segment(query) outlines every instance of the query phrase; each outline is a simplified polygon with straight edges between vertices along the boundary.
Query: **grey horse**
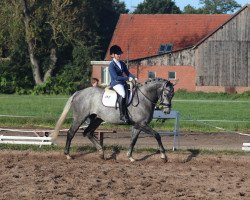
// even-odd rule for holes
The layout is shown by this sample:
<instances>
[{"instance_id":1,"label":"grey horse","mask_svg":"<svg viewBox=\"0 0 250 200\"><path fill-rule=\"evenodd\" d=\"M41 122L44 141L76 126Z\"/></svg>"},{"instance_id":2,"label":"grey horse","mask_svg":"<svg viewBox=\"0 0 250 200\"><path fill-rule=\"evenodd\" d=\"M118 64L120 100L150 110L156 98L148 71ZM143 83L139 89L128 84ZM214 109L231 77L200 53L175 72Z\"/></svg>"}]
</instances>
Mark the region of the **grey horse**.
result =
<instances>
[{"instance_id":1,"label":"grey horse","mask_svg":"<svg viewBox=\"0 0 250 200\"><path fill-rule=\"evenodd\" d=\"M94 136L95 131L103 121L114 124L120 124L124 123L120 119L119 109L104 106L102 103L102 96L104 92L104 89L97 87L89 87L73 94L67 102L54 130L50 136L55 140L70 108L73 108L73 122L67 133L67 139L64 152L68 159L71 158L69 154L71 142L75 134L81 125L89 118L90 122L88 126L83 132L83 136L87 136L89 139L99 151L101 157L104 158L104 153L103 148ZM150 127L148 126L153 117L153 114L157 101L163 106L164 113L168 114L171 110L171 101L174 95L174 85L170 81L162 79L147 80L142 86L135 85L134 90L134 95L132 101L128 107L128 112L131 122L132 128L131 141L127 155L131 162L136 161L132 156L133 150L139 135L141 131L154 136L158 143L161 154L161 158L166 161L167 159L160 135Z\"/></svg>"}]
</instances>

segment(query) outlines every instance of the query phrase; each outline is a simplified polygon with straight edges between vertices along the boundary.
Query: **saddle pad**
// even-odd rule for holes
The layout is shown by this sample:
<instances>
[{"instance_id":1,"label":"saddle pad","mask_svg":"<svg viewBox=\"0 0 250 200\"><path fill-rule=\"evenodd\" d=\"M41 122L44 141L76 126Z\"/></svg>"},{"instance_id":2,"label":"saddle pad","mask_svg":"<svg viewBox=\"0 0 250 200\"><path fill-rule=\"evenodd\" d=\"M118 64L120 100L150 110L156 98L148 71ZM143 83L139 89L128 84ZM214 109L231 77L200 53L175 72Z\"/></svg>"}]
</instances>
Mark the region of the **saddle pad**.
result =
<instances>
[{"instance_id":1,"label":"saddle pad","mask_svg":"<svg viewBox=\"0 0 250 200\"><path fill-rule=\"evenodd\" d=\"M114 90L110 89L110 87L106 87L104 91L103 97L102 98L102 102L104 106L111 107L117 107L115 108L119 107L119 105L117 101L118 95ZM131 102L132 98L132 90L129 90L130 94L128 99L127 101L127 105Z\"/></svg>"},{"instance_id":2,"label":"saddle pad","mask_svg":"<svg viewBox=\"0 0 250 200\"><path fill-rule=\"evenodd\" d=\"M117 102L117 93L115 91L108 88L105 88L105 90L102 98L102 102L104 106L111 107L117 107L119 106Z\"/></svg>"}]
</instances>

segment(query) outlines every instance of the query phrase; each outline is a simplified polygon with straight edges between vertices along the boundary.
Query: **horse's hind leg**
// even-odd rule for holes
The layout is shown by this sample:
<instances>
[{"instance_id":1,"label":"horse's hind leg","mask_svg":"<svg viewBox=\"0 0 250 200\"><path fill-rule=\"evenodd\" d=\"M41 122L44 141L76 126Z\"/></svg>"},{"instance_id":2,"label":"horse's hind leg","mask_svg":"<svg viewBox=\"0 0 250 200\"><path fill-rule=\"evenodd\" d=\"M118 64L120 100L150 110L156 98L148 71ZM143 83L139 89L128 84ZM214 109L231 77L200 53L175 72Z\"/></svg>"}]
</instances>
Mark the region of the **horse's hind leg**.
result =
<instances>
[{"instance_id":1,"label":"horse's hind leg","mask_svg":"<svg viewBox=\"0 0 250 200\"><path fill-rule=\"evenodd\" d=\"M64 153L67 157L67 159L70 159L71 158L69 154L71 142L77 131L82 123L82 122L74 120L73 123L67 133L67 138L65 147L64 152Z\"/></svg>"},{"instance_id":2,"label":"horse's hind leg","mask_svg":"<svg viewBox=\"0 0 250 200\"><path fill-rule=\"evenodd\" d=\"M128 151L127 154L128 157L131 162L133 162L136 160L132 157L132 153L135 145L137 141L139 135L141 131L140 130L135 128L134 126L132 130L131 141L130 146Z\"/></svg>"},{"instance_id":3,"label":"horse's hind leg","mask_svg":"<svg viewBox=\"0 0 250 200\"><path fill-rule=\"evenodd\" d=\"M99 152L100 157L103 159L104 157L103 147L101 145L96 139L94 136L94 133L95 131L103 121L103 120L99 118L96 118L92 119L88 127L84 130L83 135L83 136L87 136L88 138L94 145Z\"/></svg>"}]
</instances>

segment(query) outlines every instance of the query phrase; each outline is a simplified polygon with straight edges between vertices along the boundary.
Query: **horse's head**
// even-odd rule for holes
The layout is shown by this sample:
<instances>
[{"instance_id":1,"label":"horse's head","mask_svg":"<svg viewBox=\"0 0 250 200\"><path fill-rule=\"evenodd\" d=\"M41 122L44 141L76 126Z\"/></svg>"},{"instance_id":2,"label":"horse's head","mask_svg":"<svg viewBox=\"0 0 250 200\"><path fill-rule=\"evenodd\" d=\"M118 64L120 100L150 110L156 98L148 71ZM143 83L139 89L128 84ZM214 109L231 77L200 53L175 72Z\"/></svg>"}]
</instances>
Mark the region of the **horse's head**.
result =
<instances>
[{"instance_id":1,"label":"horse's head","mask_svg":"<svg viewBox=\"0 0 250 200\"><path fill-rule=\"evenodd\" d=\"M161 95L160 100L160 104L163 105L163 111L165 114L169 114L171 111L171 101L174 95L174 84L169 81L167 81L163 86Z\"/></svg>"},{"instance_id":2,"label":"horse's head","mask_svg":"<svg viewBox=\"0 0 250 200\"><path fill-rule=\"evenodd\" d=\"M142 99L145 97L146 99L152 103L152 105L156 105L158 101L159 103L163 108L162 109L165 114L169 114L171 111L171 101L174 95L174 84L168 80L157 78L158 79L147 80L143 86L141 86L142 90L138 87L137 87L140 92L144 97Z\"/></svg>"}]
</instances>

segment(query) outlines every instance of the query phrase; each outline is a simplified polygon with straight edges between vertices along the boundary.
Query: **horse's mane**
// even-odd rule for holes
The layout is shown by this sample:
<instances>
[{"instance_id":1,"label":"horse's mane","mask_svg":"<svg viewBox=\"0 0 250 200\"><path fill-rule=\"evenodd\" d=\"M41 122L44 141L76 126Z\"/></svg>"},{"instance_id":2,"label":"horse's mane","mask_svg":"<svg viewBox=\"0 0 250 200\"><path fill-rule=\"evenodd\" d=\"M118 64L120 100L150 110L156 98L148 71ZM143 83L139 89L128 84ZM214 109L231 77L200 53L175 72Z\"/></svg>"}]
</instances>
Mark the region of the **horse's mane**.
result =
<instances>
[{"instance_id":1,"label":"horse's mane","mask_svg":"<svg viewBox=\"0 0 250 200\"><path fill-rule=\"evenodd\" d=\"M144 84L152 83L159 82L164 82L169 81L167 79L157 78L152 78L154 79L149 79L144 82Z\"/></svg>"}]
</instances>

